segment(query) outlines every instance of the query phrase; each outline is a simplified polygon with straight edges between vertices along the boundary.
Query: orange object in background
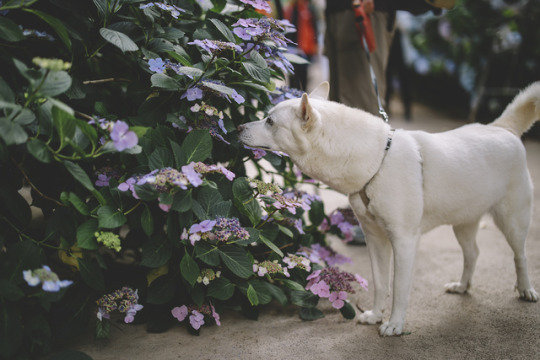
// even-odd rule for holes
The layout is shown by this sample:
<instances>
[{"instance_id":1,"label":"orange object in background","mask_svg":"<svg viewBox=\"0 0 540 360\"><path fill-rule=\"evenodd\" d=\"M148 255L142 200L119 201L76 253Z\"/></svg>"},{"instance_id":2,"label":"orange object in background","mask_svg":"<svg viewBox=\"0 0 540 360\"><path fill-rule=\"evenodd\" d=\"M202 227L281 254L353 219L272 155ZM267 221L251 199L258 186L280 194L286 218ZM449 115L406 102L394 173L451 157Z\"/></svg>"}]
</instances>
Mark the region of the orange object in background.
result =
<instances>
[{"instance_id":1,"label":"orange object in background","mask_svg":"<svg viewBox=\"0 0 540 360\"><path fill-rule=\"evenodd\" d=\"M376 50L376 41L370 17L367 13L364 7L364 2L359 0L355 0L353 3L353 8L355 15L356 20L355 24L360 37L363 37L366 41L370 53Z\"/></svg>"},{"instance_id":2,"label":"orange object in background","mask_svg":"<svg viewBox=\"0 0 540 360\"><path fill-rule=\"evenodd\" d=\"M314 24L315 20L308 0L295 0L293 4L286 9L284 17L294 23L297 28L296 41L299 47L306 55L311 56L317 54L317 36ZM293 13L296 9L297 18L293 20Z\"/></svg>"}]
</instances>

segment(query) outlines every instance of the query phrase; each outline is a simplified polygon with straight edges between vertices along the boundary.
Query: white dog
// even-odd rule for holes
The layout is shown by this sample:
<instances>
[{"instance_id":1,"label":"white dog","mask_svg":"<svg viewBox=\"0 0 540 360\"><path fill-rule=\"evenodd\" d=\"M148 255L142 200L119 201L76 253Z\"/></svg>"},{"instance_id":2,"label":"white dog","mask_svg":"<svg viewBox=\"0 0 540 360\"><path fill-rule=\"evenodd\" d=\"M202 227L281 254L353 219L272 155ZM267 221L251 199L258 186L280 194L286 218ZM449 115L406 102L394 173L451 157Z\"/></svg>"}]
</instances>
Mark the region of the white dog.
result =
<instances>
[{"instance_id":1,"label":"white dog","mask_svg":"<svg viewBox=\"0 0 540 360\"><path fill-rule=\"evenodd\" d=\"M517 275L517 289L521 298L530 301L538 301L538 294L530 284L525 255L525 243L531 219L533 185L527 168L525 149L519 137L540 119L540 82L536 82L520 93L497 120L488 125L469 124L450 131L433 134L420 131L391 130L390 126L374 115L327 100L329 85L325 81L309 95L303 94L302 98L284 101L271 109L266 119L239 126L240 140L248 146L285 152L304 173L327 184L336 190L348 195L350 203L364 229L372 265L374 288L374 308L357 316L361 323L373 324L382 321L383 303L389 292L391 254L393 249L394 259L393 304L390 319L379 327L380 335L401 335L411 286L416 246L421 234L443 224L451 224L463 251L464 267L460 282L446 284L447 292L465 293L469 287L478 254L476 235L481 217L490 212L496 224L504 234L515 255L515 264Z\"/></svg>"}]
</instances>

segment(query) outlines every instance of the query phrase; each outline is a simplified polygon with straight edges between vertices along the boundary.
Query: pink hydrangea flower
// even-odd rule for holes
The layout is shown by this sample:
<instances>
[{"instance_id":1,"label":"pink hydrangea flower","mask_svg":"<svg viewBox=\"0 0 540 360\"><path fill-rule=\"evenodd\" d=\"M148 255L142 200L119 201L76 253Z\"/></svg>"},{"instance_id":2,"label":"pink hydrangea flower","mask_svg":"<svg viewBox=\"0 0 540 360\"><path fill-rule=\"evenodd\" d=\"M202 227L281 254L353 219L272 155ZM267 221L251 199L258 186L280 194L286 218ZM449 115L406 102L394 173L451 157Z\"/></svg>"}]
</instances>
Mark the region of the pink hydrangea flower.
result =
<instances>
[{"instance_id":1,"label":"pink hydrangea flower","mask_svg":"<svg viewBox=\"0 0 540 360\"><path fill-rule=\"evenodd\" d=\"M204 315L199 312L195 310L193 310L192 313L193 314L189 316L190 323L192 327L196 330L200 329L200 328L204 323Z\"/></svg>"},{"instance_id":2,"label":"pink hydrangea flower","mask_svg":"<svg viewBox=\"0 0 540 360\"><path fill-rule=\"evenodd\" d=\"M188 313L188 310L186 306L185 305L181 305L183 306L173 308L171 312L174 318L175 317L179 322L183 321L186 317Z\"/></svg>"},{"instance_id":3,"label":"pink hydrangea flower","mask_svg":"<svg viewBox=\"0 0 540 360\"><path fill-rule=\"evenodd\" d=\"M347 293L344 291L340 291L338 292L332 292L329 297L329 301L331 302L333 307L337 309L341 309L344 305L344 301L347 297Z\"/></svg>"}]
</instances>

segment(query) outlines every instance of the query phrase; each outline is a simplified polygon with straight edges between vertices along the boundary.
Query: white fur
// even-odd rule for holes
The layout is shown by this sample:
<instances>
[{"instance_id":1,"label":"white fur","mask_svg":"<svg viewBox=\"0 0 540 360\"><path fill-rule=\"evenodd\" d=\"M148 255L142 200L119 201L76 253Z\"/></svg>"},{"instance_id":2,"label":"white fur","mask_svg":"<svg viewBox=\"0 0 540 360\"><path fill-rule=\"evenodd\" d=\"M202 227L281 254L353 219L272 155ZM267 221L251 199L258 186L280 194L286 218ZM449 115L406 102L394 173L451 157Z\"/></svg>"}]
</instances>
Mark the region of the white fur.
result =
<instances>
[{"instance_id":1,"label":"white fur","mask_svg":"<svg viewBox=\"0 0 540 360\"><path fill-rule=\"evenodd\" d=\"M538 301L538 295L531 285L528 277L524 245L531 219L532 205L532 184L526 164L525 150L519 136L540 118L540 81L523 91L494 123L486 125L471 124L446 132L432 134L421 131L396 130L391 147L386 156L384 151L390 126L374 115L333 102L327 101L328 83L321 84L312 94L280 103L269 112L273 126L263 120L244 125L239 138L247 145L286 152L304 173L327 184L336 190L349 195L349 201L364 229L372 265L374 284L374 308L358 316L359 322L371 324L382 321L383 303L389 292L391 255L394 254L393 304L390 319L380 327L380 335L398 335L402 333L411 285L416 245L421 234L443 224L453 225L455 234L463 250L464 268L460 282L445 285L448 292L464 293L469 288L478 253L475 239L481 217L490 212L515 254L517 281L516 287L521 297L529 301ZM367 208L359 193L367 183L366 192L369 202Z\"/></svg>"}]
</instances>

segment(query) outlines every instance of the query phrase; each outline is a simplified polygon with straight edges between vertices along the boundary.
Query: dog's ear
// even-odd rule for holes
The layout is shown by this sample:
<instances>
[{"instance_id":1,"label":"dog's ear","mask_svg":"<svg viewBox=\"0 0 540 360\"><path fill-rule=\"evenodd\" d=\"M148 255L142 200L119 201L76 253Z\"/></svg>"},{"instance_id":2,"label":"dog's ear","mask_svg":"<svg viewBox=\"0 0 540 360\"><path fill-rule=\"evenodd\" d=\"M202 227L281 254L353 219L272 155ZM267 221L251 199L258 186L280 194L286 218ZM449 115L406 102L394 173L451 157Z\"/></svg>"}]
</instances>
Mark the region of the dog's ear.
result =
<instances>
[{"instance_id":1,"label":"dog's ear","mask_svg":"<svg viewBox=\"0 0 540 360\"><path fill-rule=\"evenodd\" d=\"M315 121L315 116L314 111L310 103L309 102L308 95L304 92L301 99L301 107L302 129L307 130L309 130L313 125Z\"/></svg>"},{"instance_id":2,"label":"dog's ear","mask_svg":"<svg viewBox=\"0 0 540 360\"><path fill-rule=\"evenodd\" d=\"M309 95L310 98L317 99L327 100L329 95L329 84L327 81L323 81L325 82L320 83Z\"/></svg>"}]
</instances>

